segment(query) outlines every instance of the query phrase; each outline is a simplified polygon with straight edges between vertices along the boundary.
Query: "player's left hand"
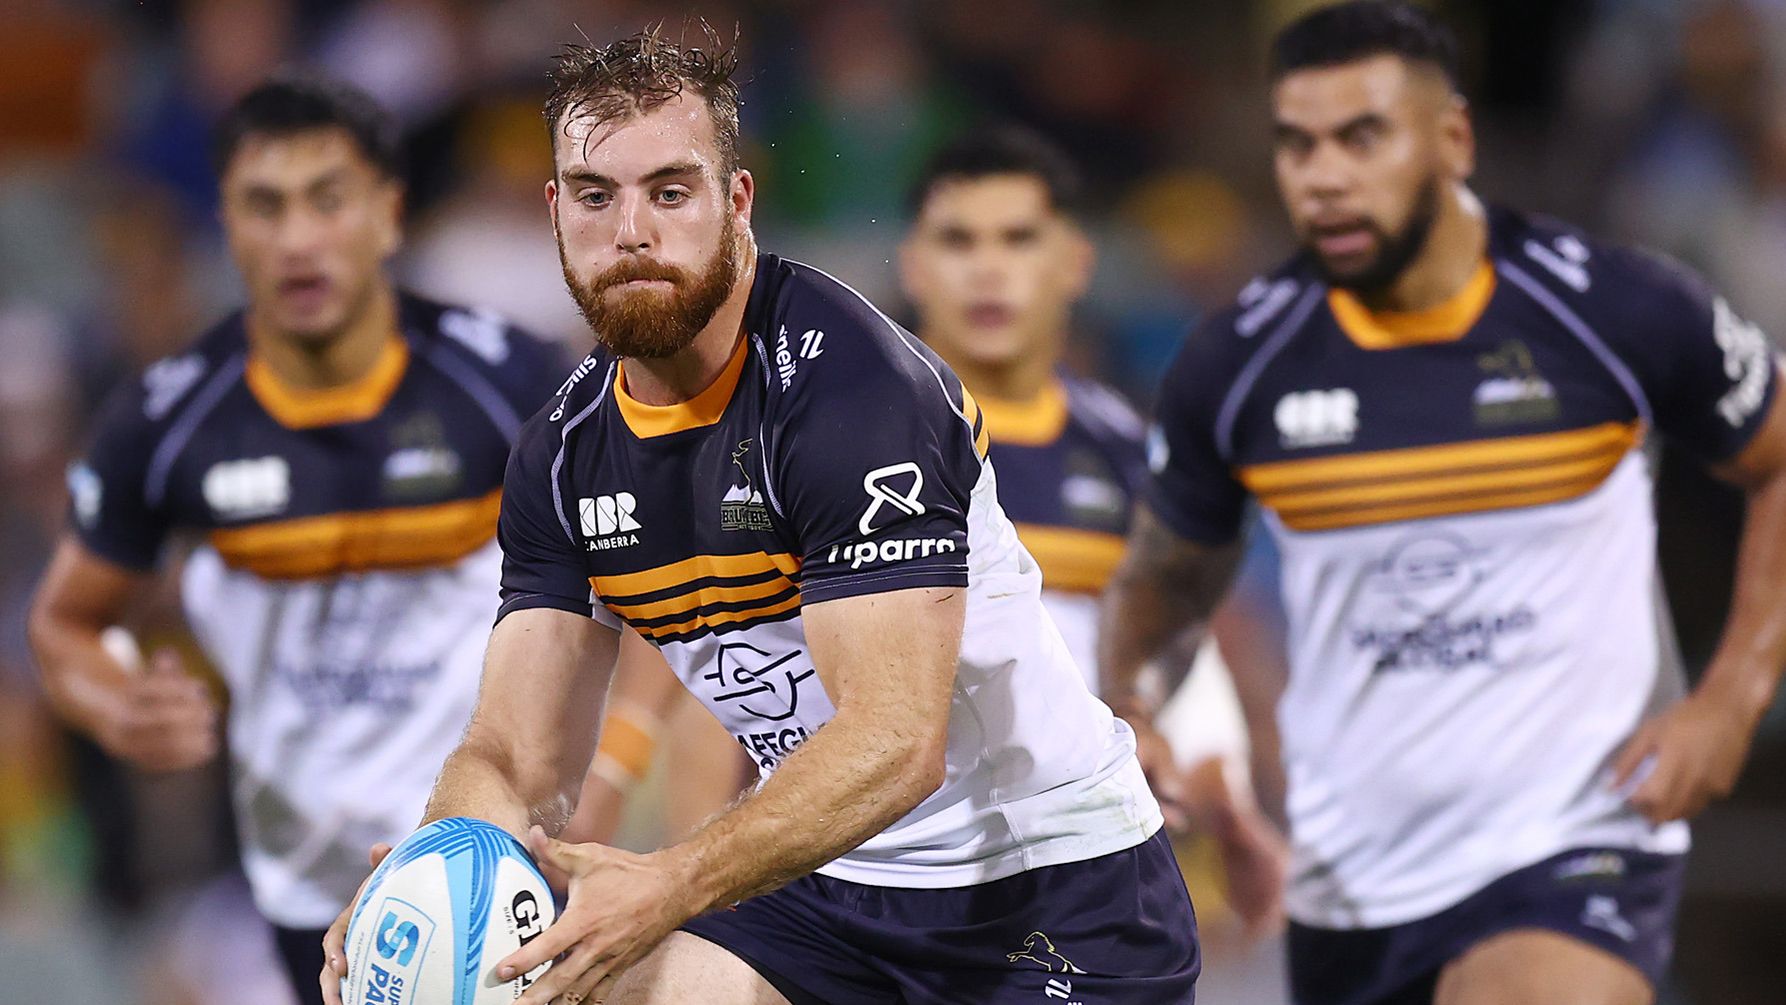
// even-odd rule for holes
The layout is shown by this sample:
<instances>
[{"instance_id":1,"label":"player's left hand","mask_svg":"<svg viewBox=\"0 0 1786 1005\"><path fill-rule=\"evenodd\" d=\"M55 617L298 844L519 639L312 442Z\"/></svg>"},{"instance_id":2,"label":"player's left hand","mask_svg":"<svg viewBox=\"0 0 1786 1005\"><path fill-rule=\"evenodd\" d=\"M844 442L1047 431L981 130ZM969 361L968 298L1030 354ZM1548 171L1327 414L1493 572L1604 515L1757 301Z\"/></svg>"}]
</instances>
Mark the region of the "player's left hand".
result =
<instances>
[{"instance_id":1,"label":"player's left hand","mask_svg":"<svg viewBox=\"0 0 1786 1005\"><path fill-rule=\"evenodd\" d=\"M1697 692L1644 723L1620 752L1613 765L1614 787L1631 791L1627 801L1653 824L1692 817L1714 800L1730 794L1745 762L1755 723L1749 716L1714 693Z\"/></svg>"},{"instance_id":2,"label":"player's left hand","mask_svg":"<svg viewBox=\"0 0 1786 1005\"><path fill-rule=\"evenodd\" d=\"M626 969L638 961L694 913L684 906L683 889L657 856L636 854L594 843L571 844L549 837L537 825L529 832L529 846L552 885L569 891L566 909L544 933L498 964L497 977L505 980L557 959L515 1005L592 1005Z\"/></svg>"}]
</instances>

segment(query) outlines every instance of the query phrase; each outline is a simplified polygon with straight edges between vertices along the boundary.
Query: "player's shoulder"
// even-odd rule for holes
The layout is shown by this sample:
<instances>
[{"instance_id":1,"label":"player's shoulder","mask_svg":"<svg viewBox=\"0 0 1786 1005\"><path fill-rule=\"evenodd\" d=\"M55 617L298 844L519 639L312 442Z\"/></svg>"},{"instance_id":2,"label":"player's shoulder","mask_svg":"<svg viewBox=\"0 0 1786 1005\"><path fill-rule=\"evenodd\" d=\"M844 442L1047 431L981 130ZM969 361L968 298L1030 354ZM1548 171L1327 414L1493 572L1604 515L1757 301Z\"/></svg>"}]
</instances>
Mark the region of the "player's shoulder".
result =
<instances>
[{"instance_id":1,"label":"player's shoulder","mask_svg":"<svg viewBox=\"0 0 1786 1005\"><path fill-rule=\"evenodd\" d=\"M814 266L766 254L760 257L750 330L759 333L772 400L784 403L838 398L867 408L883 398L930 397L941 393L959 409L963 406L959 382L939 357L862 294L842 280Z\"/></svg>"},{"instance_id":2,"label":"player's shoulder","mask_svg":"<svg viewBox=\"0 0 1786 1005\"><path fill-rule=\"evenodd\" d=\"M403 330L415 344L438 359L442 353L496 380L537 380L544 370L557 368L563 356L553 343L521 328L497 312L487 308L446 303L406 291L399 292L399 309Z\"/></svg>"},{"instance_id":3,"label":"player's shoulder","mask_svg":"<svg viewBox=\"0 0 1786 1005\"><path fill-rule=\"evenodd\" d=\"M140 436L157 437L175 424L197 403L219 399L241 380L247 347L242 313L233 313L212 325L180 351L150 362L143 370L114 390L101 414L101 423L129 426Z\"/></svg>"},{"instance_id":4,"label":"player's shoulder","mask_svg":"<svg viewBox=\"0 0 1786 1005\"><path fill-rule=\"evenodd\" d=\"M1305 255L1298 254L1246 283L1231 302L1204 315L1185 336L1164 378L1161 394L1188 393L1228 387L1254 358L1274 352L1286 340L1309 325L1325 295L1327 287Z\"/></svg>"},{"instance_id":5,"label":"player's shoulder","mask_svg":"<svg viewBox=\"0 0 1786 1005\"><path fill-rule=\"evenodd\" d=\"M1114 445L1138 446L1145 439L1146 425L1139 413L1123 395L1106 385L1092 379L1075 376L1063 376L1069 418L1086 430L1097 440Z\"/></svg>"},{"instance_id":6,"label":"player's shoulder","mask_svg":"<svg viewBox=\"0 0 1786 1005\"><path fill-rule=\"evenodd\" d=\"M1672 318L1672 311L1710 302L1715 297L1708 283L1690 267L1661 252L1599 237L1575 225L1553 217L1501 207L1489 209L1491 245L1503 276L1547 306L1559 305L1582 315L1636 320Z\"/></svg>"}]
</instances>

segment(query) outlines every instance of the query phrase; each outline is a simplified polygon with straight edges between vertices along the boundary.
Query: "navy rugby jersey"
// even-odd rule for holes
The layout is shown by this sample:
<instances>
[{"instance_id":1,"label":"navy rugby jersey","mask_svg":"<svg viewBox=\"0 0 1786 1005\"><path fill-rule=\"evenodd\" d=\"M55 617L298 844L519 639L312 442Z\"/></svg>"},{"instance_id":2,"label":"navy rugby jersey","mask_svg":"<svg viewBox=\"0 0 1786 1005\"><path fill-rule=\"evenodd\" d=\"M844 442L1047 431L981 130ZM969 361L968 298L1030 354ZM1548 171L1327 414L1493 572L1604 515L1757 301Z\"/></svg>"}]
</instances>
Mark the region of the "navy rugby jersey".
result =
<instances>
[{"instance_id":1,"label":"navy rugby jersey","mask_svg":"<svg viewBox=\"0 0 1786 1005\"><path fill-rule=\"evenodd\" d=\"M1032 402L1008 402L984 396L979 401L990 440L989 455L998 469L1001 503L1016 527L1019 538L1041 567L1044 601L1093 691L1097 690L1096 645L1098 598L1121 559L1134 501L1145 486L1144 425L1131 408L1113 392L1089 380L1067 377L1051 381Z\"/></svg>"},{"instance_id":2,"label":"navy rugby jersey","mask_svg":"<svg viewBox=\"0 0 1786 1005\"><path fill-rule=\"evenodd\" d=\"M502 614L545 606L632 627L658 647L681 680L735 736L766 775L835 713L805 647L801 618L804 605L907 588L965 587L967 616L949 730L947 779L940 789L886 831L819 871L844 879L890 886L957 887L1132 847L1157 829L1161 817L1133 758L1133 734L1089 694L1039 598L1040 575L999 505L980 408L942 361L848 287L808 266L763 254L758 260L742 338L716 382L687 403L653 408L627 395L623 364L599 348L576 368L557 399L528 423L508 471L499 537L505 554Z\"/></svg>"},{"instance_id":3,"label":"navy rugby jersey","mask_svg":"<svg viewBox=\"0 0 1786 1005\"><path fill-rule=\"evenodd\" d=\"M156 362L106 404L86 458L70 472L72 527L88 551L130 570L151 570L172 536L196 539L181 575L186 618L231 691L228 734L247 872L263 913L288 927L322 927L331 921L363 879L365 848L377 841L397 841L414 826L439 767L469 718L501 571L495 535L506 458L524 420L557 385L563 363L557 353L490 315L404 296L398 327L371 370L351 385L315 392L286 386L251 350L240 314L222 322L182 354Z\"/></svg>"},{"instance_id":4,"label":"navy rugby jersey","mask_svg":"<svg viewBox=\"0 0 1786 1005\"><path fill-rule=\"evenodd\" d=\"M1160 393L1150 504L1164 522L1195 542L1226 543L1239 532L1245 497L1256 496L1282 553L1291 673L1280 711L1296 859L1289 905L1300 921L1335 928L1398 924L1442 910L1499 876L1575 846L1608 846L1667 852L1686 848L1685 825L1650 826L1611 788L1607 762L1643 719L1682 693L1660 643L1651 476L1639 444L1654 429L1707 462L1732 458L1754 435L1775 392L1775 364L1766 339L1693 275L1645 254L1600 243L1562 225L1493 210L1487 260L1455 300L1427 312L1375 316L1346 292L1328 289L1302 260L1254 284L1184 344Z\"/></svg>"}]
</instances>

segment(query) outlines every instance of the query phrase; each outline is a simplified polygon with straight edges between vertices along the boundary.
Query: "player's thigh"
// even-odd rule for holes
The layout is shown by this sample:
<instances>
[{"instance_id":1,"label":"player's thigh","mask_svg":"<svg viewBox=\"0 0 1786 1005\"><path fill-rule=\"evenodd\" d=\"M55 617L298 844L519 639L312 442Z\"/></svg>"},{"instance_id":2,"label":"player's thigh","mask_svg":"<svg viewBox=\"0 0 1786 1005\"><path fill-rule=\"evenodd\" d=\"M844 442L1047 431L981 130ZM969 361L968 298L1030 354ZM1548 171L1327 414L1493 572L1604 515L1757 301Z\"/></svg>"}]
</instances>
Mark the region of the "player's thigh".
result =
<instances>
[{"instance_id":1,"label":"player's thigh","mask_svg":"<svg viewBox=\"0 0 1786 1005\"><path fill-rule=\"evenodd\" d=\"M791 1004L743 960L715 944L685 932L674 932L640 963L629 970L604 999L604 1005L777 1005Z\"/></svg>"},{"instance_id":2,"label":"player's thigh","mask_svg":"<svg viewBox=\"0 0 1786 1005\"><path fill-rule=\"evenodd\" d=\"M1475 945L1443 969L1434 998L1435 1005L1651 1005L1655 994L1646 977L1635 966L1601 949L1562 934L1540 929L1521 929L1494 935Z\"/></svg>"}]
</instances>

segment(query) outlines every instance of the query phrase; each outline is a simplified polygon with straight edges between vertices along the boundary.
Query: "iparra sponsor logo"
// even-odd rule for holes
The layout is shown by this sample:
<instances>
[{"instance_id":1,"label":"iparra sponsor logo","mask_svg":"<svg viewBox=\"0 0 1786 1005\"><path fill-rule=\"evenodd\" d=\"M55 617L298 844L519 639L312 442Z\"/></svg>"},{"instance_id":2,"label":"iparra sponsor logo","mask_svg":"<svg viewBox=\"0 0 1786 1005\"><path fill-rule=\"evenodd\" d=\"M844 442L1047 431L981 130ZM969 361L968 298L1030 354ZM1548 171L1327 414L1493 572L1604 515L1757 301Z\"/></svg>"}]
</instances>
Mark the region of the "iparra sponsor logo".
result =
<instances>
[{"instance_id":1,"label":"iparra sponsor logo","mask_svg":"<svg viewBox=\"0 0 1786 1005\"><path fill-rule=\"evenodd\" d=\"M870 470L864 477L863 486L870 499L870 503L859 521L858 528L863 537L875 533L877 521L886 509L895 514L884 523L889 525L898 521L898 514L909 516L923 515L927 509L919 499L924 483L923 473L916 463L907 461ZM906 476L911 476L909 485L904 484Z\"/></svg>"},{"instance_id":2,"label":"iparra sponsor logo","mask_svg":"<svg viewBox=\"0 0 1786 1005\"><path fill-rule=\"evenodd\" d=\"M637 498L630 492L618 492L613 494L579 498L579 519L588 550L605 550L635 545L640 540L635 532L641 529L641 524L634 514L637 508Z\"/></svg>"}]
</instances>

